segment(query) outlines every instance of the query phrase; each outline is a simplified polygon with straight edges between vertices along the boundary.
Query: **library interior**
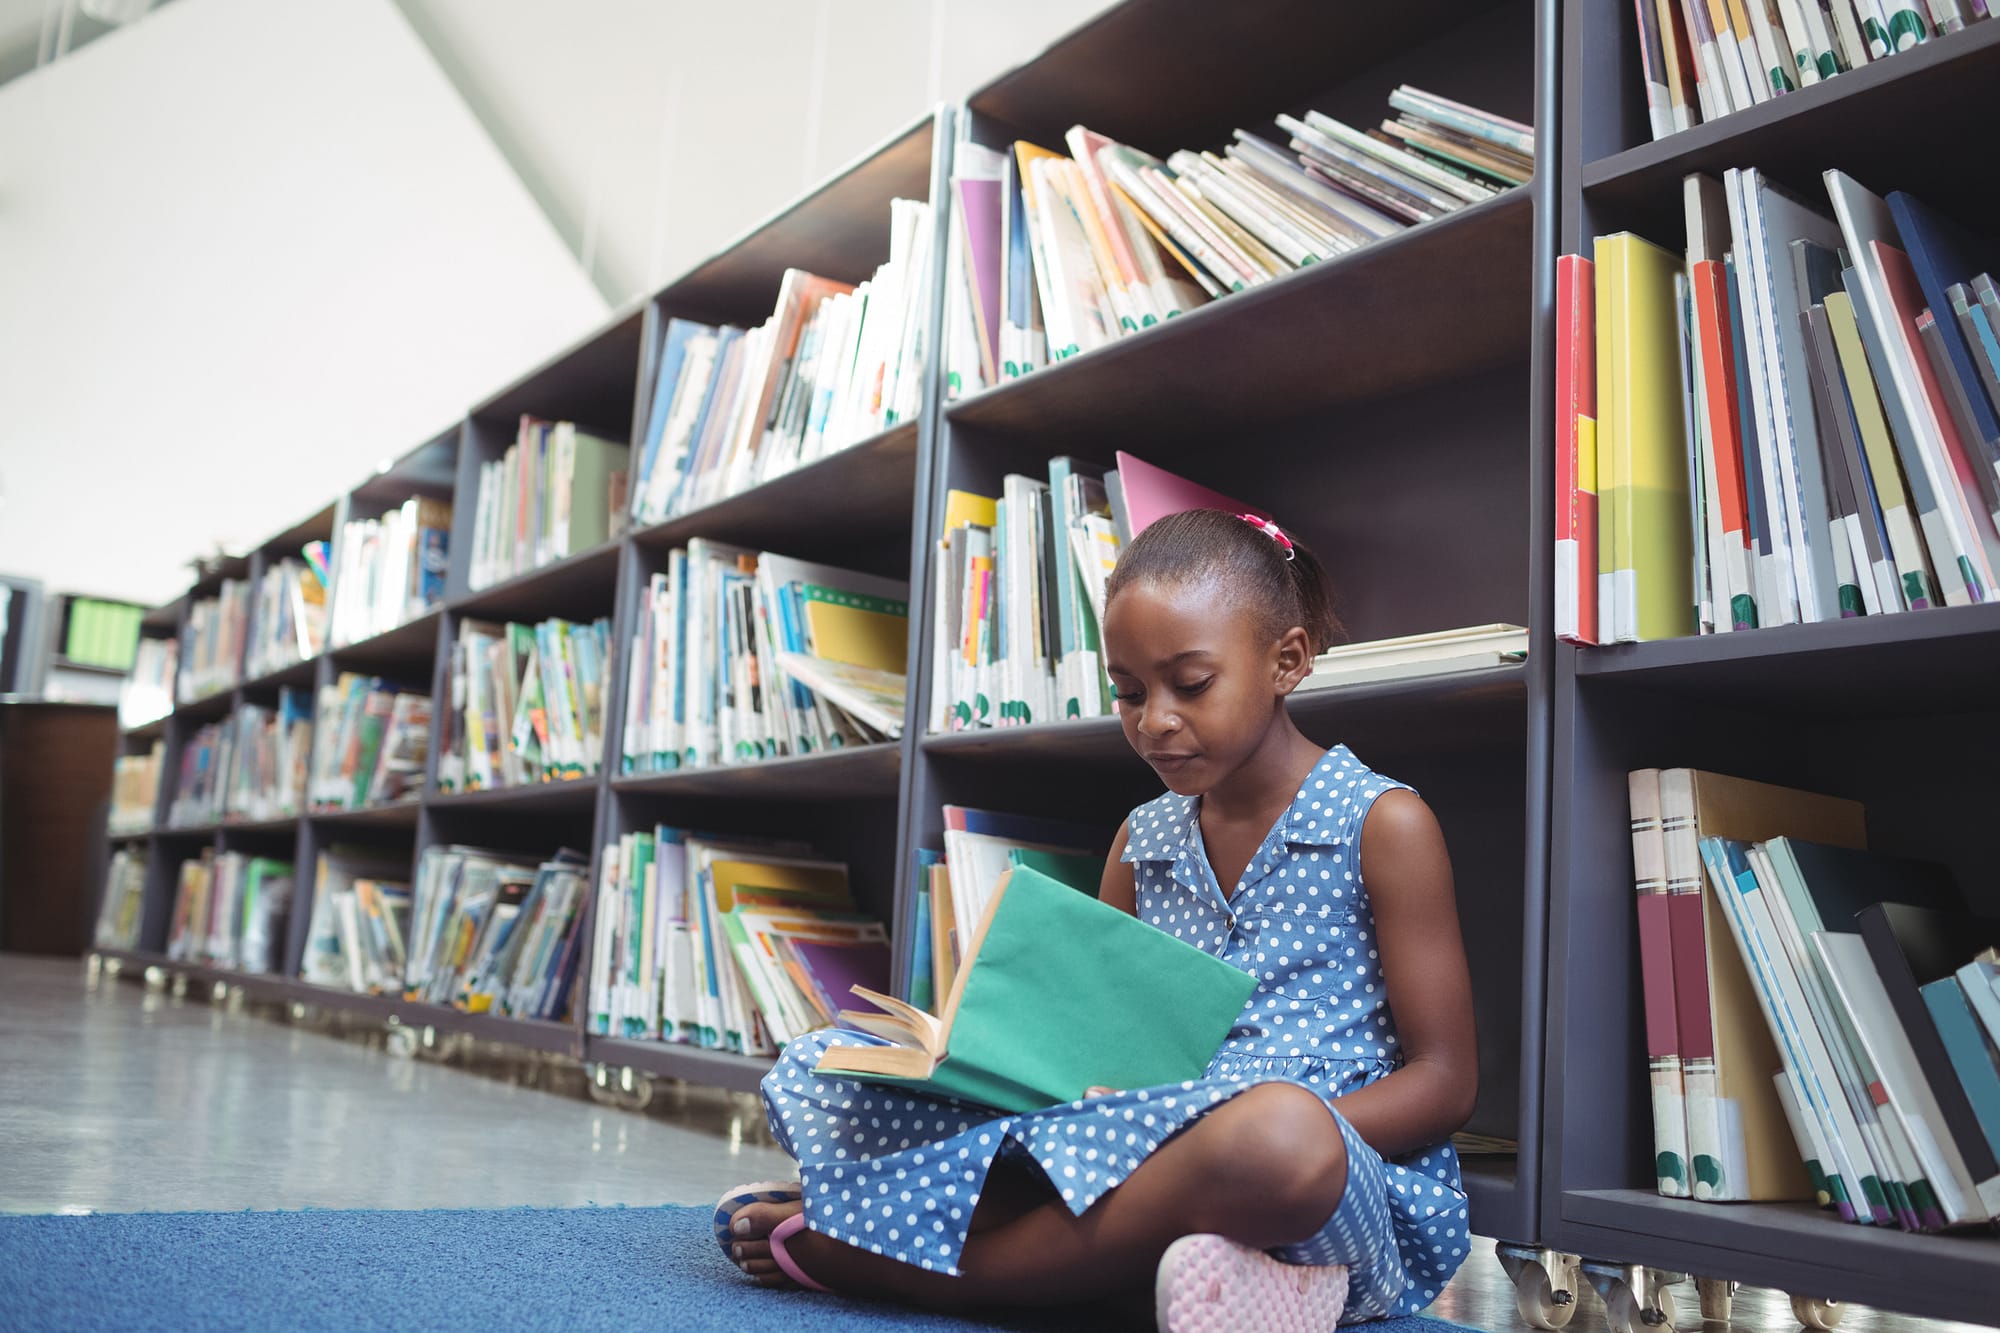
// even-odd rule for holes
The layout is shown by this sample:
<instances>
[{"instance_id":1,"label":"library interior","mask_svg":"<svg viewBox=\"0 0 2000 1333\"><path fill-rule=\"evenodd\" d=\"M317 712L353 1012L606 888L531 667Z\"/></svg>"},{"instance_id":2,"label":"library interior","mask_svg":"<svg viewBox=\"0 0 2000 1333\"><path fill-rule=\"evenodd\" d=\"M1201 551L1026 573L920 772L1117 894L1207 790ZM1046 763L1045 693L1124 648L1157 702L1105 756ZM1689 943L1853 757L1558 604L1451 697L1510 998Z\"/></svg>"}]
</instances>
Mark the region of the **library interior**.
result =
<instances>
[{"instance_id":1,"label":"library interior","mask_svg":"<svg viewBox=\"0 0 2000 1333\"><path fill-rule=\"evenodd\" d=\"M1942 116L2000 114L1997 0L576 0L0 0L0 699L0 1329L1156 1329L1182 1333L1787 1330L1921 1333L2000 1325L2000 765L2000 430L2000 185Z\"/></svg>"}]
</instances>

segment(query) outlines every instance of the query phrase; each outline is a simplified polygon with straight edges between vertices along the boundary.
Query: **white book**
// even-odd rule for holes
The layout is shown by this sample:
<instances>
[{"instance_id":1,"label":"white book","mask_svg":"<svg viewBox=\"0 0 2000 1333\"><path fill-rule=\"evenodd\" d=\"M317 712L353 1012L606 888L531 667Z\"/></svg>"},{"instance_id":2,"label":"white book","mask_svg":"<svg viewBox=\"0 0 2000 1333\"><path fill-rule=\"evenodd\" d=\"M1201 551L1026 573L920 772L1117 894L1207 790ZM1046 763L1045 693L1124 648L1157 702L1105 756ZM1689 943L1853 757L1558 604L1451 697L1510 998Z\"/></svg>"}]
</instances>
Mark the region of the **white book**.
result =
<instances>
[{"instance_id":1,"label":"white book","mask_svg":"<svg viewBox=\"0 0 2000 1333\"><path fill-rule=\"evenodd\" d=\"M1746 59L1746 53L1733 27L1728 0L1696 0L1706 4L1716 34L1718 61L1728 88L1732 110L1742 110L1768 98L1768 92L1760 97L1754 89L1756 65L1754 58ZM1754 42L1750 54L1754 57Z\"/></svg>"},{"instance_id":2,"label":"white book","mask_svg":"<svg viewBox=\"0 0 2000 1333\"><path fill-rule=\"evenodd\" d=\"M1901 1116L1946 1218L1954 1224L1984 1221L1991 1215L1947 1128L1940 1109L1891 1004L1862 937L1855 933L1824 931L1813 934L1813 945L1825 962L1827 976L1843 996L1867 1055L1882 1081L1892 1105Z\"/></svg>"},{"instance_id":3,"label":"white book","mask_svg":"<svg viewBox=\"0 0 2000 1333\"><path fill-rule=\"evenodd\" d=\"M1780 476L1776 426L1774 420L1775 332L1767 329L1769 313L1761 298L1765 287L1759 275L1763 248L1750 228L1747 211L1749 190L1744 172L1732 168L1724 173L1735 251L1750 395L1752 399L1758 462L1763 482L1772 549L1766 554L1768 585L1759 606L1761 626L1798 623L1801 617L1793 554L1796 548L1789 525L1790 508L1783 502L1786 492Z\"/></svg>"},{"instance_id":4,"label":"white book","mask_svg":"<svg viewBox=\"0 0 2000 1333\"><path fill-rule=\"evenodd\" d=\"M1306 123L1322 135L1351 150L1365 154L1464 202L1475 203L1493 197L1499 190L1460 177L1412 153L1377 140L1317 111L1307 111ZM1283 124L1290 117L1282 117L1278 123Z\"/></svg>"},{"instance_id":5,"label":"white book","mask_svg":"<svg viewBox=\"0 0 2000 1333\"><path fill-rule=\"evenodd\" d=\"M1781 22L1777 32L1791 60L1797 84L1802 88L1821 81L1813 30L1806 18L1800 0L1778 0L1778 9ZM1807 0L1809 6L1814 0Z\"/></svg>"},{"instance_id":6,"label":"white book","mask_svg":"<svg viewBox=\"0 0 2000 1333\"><path fill-rule=\"evenodd\" d=\"M1996 542L1992 518L1976 499L1968 505L1947 457L1941 429L1923 387L1922 371L1915 359L1914 331L1900 328L1881 264L1871 247L1875 242L1898 247L1901 240L1885 202L1840 171L1830 170L1824 174L1845 243L1867 298L1867 315L1889 368L1892 388L1913 435L1949 546L1941 551L1934 545L1931 553L1950 605L1991 599L1995 588L1993 564L1989 558L1989 545ZM1960 561L1978 582L1979 596L1964 582L1947 575L1947 566Z\"/></svg>"},{"instance_id":7,"label":"white book","mask_svg":"<svg viewBox=\"0 0 2000 1333\"><path fill-rule=\"evenodd\" d=\"M1798 83L1789 46L1782 31L1781 19L1777 16L1775 8L1777 0L1744 0L1757 47L1766 86L1777 96L1796 90Z\"/></svg>"}]
</instances>

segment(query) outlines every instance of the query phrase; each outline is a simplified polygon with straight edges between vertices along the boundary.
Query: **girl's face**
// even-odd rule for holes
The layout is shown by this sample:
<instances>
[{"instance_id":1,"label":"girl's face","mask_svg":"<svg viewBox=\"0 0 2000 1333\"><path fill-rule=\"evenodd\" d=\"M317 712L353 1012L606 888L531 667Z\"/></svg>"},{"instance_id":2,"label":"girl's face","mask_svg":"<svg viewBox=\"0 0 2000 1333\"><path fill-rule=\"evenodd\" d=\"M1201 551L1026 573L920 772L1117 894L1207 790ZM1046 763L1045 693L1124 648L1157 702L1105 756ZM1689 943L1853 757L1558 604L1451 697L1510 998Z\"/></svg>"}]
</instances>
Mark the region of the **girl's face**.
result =
<instances>
[{"instance_id":1,"label":"girl's face","mask_svg":"<svg viewBox=\"0 0 2000 1333\"><path fill-rule=\"evenodd\" d=\"M1275 641L1266 641L1250 611L1232 602L1214 583L1165 584L1147 580L1125 586L1107 610L1104 631L1106 667L1116 695L1125 736L1171 791L1183 795L1200 795L1234 772L1262 742L1281 703L1311 667L1304 630L1291 630Z\"/></svg>"}]
</instances>

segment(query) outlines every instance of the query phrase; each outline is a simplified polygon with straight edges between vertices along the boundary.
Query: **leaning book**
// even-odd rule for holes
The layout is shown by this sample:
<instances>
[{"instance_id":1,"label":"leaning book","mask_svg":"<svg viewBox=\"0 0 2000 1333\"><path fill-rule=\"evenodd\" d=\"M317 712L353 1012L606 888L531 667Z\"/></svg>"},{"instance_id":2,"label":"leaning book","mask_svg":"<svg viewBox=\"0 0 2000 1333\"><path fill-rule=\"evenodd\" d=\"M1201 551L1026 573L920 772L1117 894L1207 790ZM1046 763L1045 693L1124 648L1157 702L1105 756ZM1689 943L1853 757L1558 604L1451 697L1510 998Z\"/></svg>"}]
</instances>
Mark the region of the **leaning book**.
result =
<instances>
[{"instance_id":1,"label":"leaning book","mask_svg":"<svg viewBox=\"0 0 2000 1333\"><path fill-rule=\"evenodd\" d=\"M961 960L951 992L937 1017L859 986L854 990L882 1012L841 1011L841 1024L880 1037L891 1045L831 1044L816 1069L1019 1113L1080 1099L1090 1087L1140 1088L1201 1078L1256 986L1252 975L1028 867L1017 867L1000 881Z\"/></svg>"}]
</instances>

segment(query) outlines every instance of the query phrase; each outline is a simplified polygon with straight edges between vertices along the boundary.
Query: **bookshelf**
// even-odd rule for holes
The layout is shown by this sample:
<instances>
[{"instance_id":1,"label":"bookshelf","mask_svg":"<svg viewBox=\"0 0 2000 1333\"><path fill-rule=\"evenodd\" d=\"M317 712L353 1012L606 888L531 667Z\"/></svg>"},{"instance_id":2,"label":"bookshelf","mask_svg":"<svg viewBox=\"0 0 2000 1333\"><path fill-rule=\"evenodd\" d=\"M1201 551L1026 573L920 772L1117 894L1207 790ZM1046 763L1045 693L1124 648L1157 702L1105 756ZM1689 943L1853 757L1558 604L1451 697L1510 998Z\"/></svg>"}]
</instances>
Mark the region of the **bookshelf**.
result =
<instances>
[{"instance_id":1,"label":"bookshelf","mask_svg":"<svg viewBox=\"0 0 2000 1333\"><path fill-rule=\"evenodd\" d=\"M1988 688L2000 641L2000 614L1989 604L1663 642L1555 651L1551 879L1542 1234L1546 1244L1585 1256L1972 1322L1987 1322L2000 1281L2000 1242L1991 1234L1920 1235L1848 1224L1806 1204L1700 1204L1654 1193L1625 775L1633 767L1693 766L1855 798L1867 805L1870 848L1946 861L1975 901L1990 878L1990 843L1982 836L2000 788L1985 757L2000 731ZM1880 191L1907 187L1961 219L1990 219L1999 200L1985 175L1968 171L1951 135L1931 132L1937 108L1990 112L2000 86L2000 25L1988 21L1778 100L1651 142L1630 7L1564 7L1561 100L1561 251L1586 253L1591 237L1629 227L1674 250L1682 243L1681 177L1754 165L1809 200L1825 198L1819 172L1835 165Z\"/></svg>"},{"instance_id":2,"label":"bookshelf","mask_svg":"<svg viewBox=\"0 0 2000 1333\"><path fill-rule=\"evenodd\" d=\"M728 832L785 831L850 864L858 901L903 937L913 851L941 845L941 805L952 802L1095 822L1107 847L1121 818L1160 789L1110 719L929 736L931 564L949 487L995 493L1006 472L1040 473L1057 454L1104 458L1117 447L1274 510L1328 561L1344 622L1357 640L1506 620L1531 628L1529 663L1443 678L1350 685L1299 696L1292 707L1309 736L1349 743L1368 764L1413 784L1438 810L1453 853L1480 1017L1482 1086L1472 1131L1517 1144L1514 1154L1464 1159L1476 1230L1522 1245L1544 1240L1543 1043L1550 741L1555 701L1550 586L1553 260L1560 219L1555 175L1556 7L1552 0L1435 0L1395 7L1270 0L1223 10L1182 0L1126 0L967 100L923 118L685 274L470 410L462 423L340 498L338 516L383 511L422 485L447 486L453 517L445 603L397 630L320 655L313 681L362 668L445 691L450 649L463 619L614 618L608 698L621 701L639 597L672 548L698 536L908 579L911 589L907 722L900 742L766 763L636 775L619 774L615 707L602 772L587 780L456 795L434 789L440 707L433 710L430 780L414 803L304 816L291 831L302 877L322 846L358 842L416 860L428 846L460 841L546 855L564 845L601 857L622 834L664 823ZM786 267L856 282L887 258L892 197L945 199L955 142L1057 141L1078 121L1152 151L1219 146L1236 126L1267 133L1275 114L1309 107L1370 123L1404 80L1544 127L1534 184L1003 386L948 404L934 356L917 418L746 492L617 536L569 559L475 590L468 569L479 467L504 453L521 412L573 419L610 438L640 443L669 319L756 324L768 316ZM768 1060L586 1033L580 1015L562 1049L590 1062L738 1090L753 1090ZM279 998L534 1045L548 1034L503 1019L326 990L296 980L307 913L293 911L285 977L254 981ZM279 827L176 831L151 838L145 932L130 966L160 966L176 863L202 846L287 836ZM943 285L933 284L929 346L939 345ZM943 267L945 210L937 210L932 264Z\"/></svg>"}]
</instances>

